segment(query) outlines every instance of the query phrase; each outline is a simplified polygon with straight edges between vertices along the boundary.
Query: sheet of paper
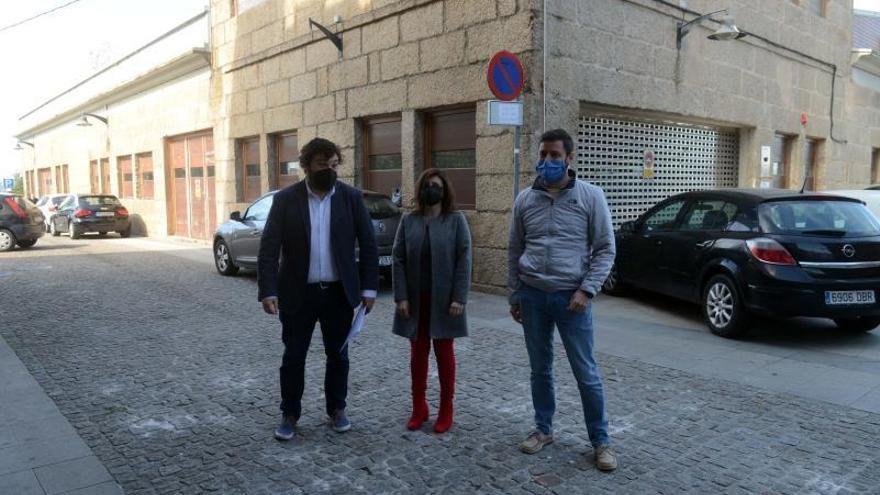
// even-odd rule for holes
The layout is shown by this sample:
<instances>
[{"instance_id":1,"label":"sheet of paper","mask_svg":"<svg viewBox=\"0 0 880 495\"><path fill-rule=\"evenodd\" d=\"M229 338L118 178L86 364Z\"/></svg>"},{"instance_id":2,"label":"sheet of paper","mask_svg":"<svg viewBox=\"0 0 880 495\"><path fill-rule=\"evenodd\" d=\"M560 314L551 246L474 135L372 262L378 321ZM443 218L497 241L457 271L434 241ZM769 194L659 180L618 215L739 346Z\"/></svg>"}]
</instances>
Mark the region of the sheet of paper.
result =
<instances>
[{"instance_id":1,"label":"sheet of paper","mask_svg":"<svg viewBox=\"0 0 880 495\"><path fill-rule=\"evenodd\" d=\"M341 351L353 341L357 338L363 327L366 316L366 308L364 305L360 305L356 312L348 335L344 344L340 350Z\"/></svg>"}]
</instances>

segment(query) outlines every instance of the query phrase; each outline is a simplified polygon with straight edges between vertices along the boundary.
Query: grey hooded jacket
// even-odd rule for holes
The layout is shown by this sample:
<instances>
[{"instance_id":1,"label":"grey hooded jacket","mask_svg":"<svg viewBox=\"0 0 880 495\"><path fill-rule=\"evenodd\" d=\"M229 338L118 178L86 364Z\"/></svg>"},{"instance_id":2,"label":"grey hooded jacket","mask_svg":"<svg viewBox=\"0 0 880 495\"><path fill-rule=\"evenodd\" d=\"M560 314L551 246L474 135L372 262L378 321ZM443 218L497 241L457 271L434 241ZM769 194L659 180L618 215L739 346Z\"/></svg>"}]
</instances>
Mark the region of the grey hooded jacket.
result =
<instances>
[{"instance_id":1,"label":"grey hooded jacket","mask_svg":"<svg viewBox=\"0 0 880 495\"><path fill-rule=\"evenodd\" d=\"M591 297L598 294L613 265L616 251L611 216L603 190L587 182L575 179L554 198L543 185L539 177L532 186L522 191L515 201L510 231L508 255L508 286L511 305L519 304L518 289L524 284L546 292L581 289Z\"/></svg>"}]
</instances>

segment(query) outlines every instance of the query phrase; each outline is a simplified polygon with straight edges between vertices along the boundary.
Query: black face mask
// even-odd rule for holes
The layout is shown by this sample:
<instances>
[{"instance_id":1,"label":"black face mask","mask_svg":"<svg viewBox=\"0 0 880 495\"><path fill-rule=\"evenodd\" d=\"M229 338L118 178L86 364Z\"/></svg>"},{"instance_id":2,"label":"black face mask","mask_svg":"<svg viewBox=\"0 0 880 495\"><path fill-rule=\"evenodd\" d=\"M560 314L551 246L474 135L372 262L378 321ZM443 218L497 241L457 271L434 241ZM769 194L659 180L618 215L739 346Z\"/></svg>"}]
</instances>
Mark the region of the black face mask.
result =
<instances>
[{"instance_id":1,"label":"black face mask","mask_svg":"<svg viewBox=\"0 0 880 495\"><path fill-rule=\"evenodd\" d=\"M309 176L309 183L313 189L323 192L329 192L335 184L337 180L337 174L335 170L331 168L325 168L312 173Z\"/></svg>"},{"instance_id":2,"label":"black face mask","mask_svg":"<svg viewBox=\"0 0 880 495\"><path fill-rule=\"evenodd\" d=\"M425 204L429 206L433 206L439 203L443 198L443 190L440 185L435 184L431 184L423 187L420 193L420 200Z\"/></svg>"}]
</instances>

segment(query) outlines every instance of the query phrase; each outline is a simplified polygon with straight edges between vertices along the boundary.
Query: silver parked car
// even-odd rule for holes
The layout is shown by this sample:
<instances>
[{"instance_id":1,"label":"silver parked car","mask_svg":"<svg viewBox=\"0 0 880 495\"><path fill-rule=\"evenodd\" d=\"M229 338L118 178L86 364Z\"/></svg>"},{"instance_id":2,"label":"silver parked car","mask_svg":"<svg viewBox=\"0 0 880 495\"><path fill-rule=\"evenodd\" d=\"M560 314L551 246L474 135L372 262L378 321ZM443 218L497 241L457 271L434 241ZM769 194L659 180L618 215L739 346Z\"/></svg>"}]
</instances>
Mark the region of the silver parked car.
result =
<instances>
[{"instance_id":1,"label":"silver parked car","mask_svg":"<svg viewBox=\"0 0 880 495\"><path fill-rule=\"evenodd\" d=\"M258 199L249 206L243 215L237 211L231 213L230 220L220 225L215 232L213 247L213 254L216 268L220 274L228 276L235 275L240 268L256 269L261 237L276 191L271 191ZM392 260L391 254L394 240L402 211L385 195L369 191L364 191L364 201L372 219L378 248L380 273L390 275Z\"/></svg>"}]
</instances>

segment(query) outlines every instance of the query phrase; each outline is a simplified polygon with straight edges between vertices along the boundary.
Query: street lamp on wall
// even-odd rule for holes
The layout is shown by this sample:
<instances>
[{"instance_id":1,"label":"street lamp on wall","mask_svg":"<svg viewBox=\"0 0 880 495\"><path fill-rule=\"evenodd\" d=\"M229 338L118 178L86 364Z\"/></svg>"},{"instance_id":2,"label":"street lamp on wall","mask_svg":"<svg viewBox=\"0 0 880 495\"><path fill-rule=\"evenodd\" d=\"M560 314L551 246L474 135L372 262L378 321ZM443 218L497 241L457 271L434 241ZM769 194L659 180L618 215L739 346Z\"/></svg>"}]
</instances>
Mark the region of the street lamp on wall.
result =
<instances>
[{"instance_id":1,"label":"street lamp on wall","mask_svg":"<svg viewBox=\"0 0 880 495\"><path fill-rule=\"evenodd\" d=\"M91 117L102 122L106 125L109 125L109 120L107 117L103 117L92 113L83 113L80 121L76 125L80 127L89 127L93 125L88 119L88 117Z\"/></svg>"},{"instance_id":2,"label":"street lamp on wall","mask_svg":"<svg viewBox=\"0 0 880 495\"><path fill-rule=\"evenodd\" d=\"M691 28L705 20L710 19L712 15L722 13L726 14L721 22L722 24L714 33L708 36L709 39L719 41L727 41L739 39L747 35L742 32L736 27L733 16L729 15L727 9L723 9L718 11L702 15L686 23L677 23L677 49L681 49L683 38L690 32Z\"/></svg>"},{"instance_id":3,"label":"street lamp on wall","mask_svg":"<svg viewBox=\"0 0 880 495\"><path fill-rule=\"evenodd\" d=\"M23 144L32 147L30 148L34 148L34 144L26 141L20 140L16 143L16 145L13 149L16 151L20 151L24 149L21 145Z\"/></svg>"}]
</instances>

